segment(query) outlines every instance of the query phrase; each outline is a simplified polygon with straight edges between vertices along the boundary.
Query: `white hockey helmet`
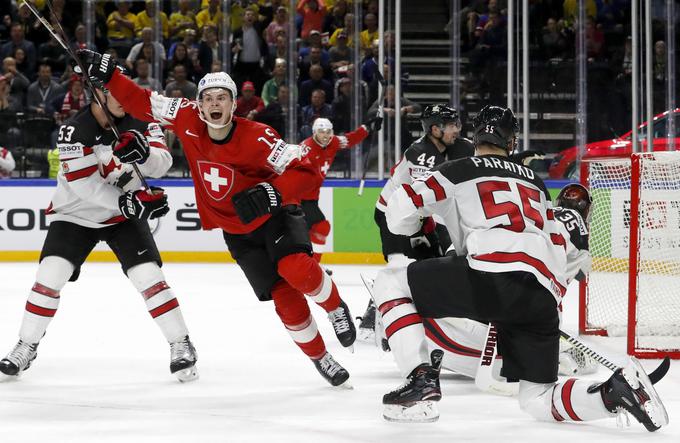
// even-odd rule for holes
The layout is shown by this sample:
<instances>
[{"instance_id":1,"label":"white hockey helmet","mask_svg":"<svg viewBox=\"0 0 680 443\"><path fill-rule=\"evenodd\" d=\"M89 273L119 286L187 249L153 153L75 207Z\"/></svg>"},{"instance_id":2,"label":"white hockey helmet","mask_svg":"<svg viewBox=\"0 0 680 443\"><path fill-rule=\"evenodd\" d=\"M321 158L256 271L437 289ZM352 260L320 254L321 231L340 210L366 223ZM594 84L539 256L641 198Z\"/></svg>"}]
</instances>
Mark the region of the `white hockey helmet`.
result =
<instances>
[{"instance_id":1,"label":"white hockey helmet","mask_svg":"<svg viewBox=\"0 0 680 443\"><path fill-rule=\"evenodd\" d=\"M328 119L324 118L318 118L314 120L312 127L312 136L315 141L320 145L325 148L330 142L334 134L332 122Z\"/></svg>"},{"instance_id":2,"label":"white hockey helmet","mask_svg":"<svg viewBox=\"0 0 680 443\"><path fill-rule=\"evenodd\" d=\"M236 101L237 95L237 88L235 83L230 76L230 75L225 72L217 72L213 73L208 73L198 82L197 95L196 99L200 101L203 91L213 88L221 88L229 90L231 93L233 101Z\"/></svg>"},{"instance_id":3,"label":"white hockey helmet","mask_svg":"<svg viewBox=\"0 0 680 443\"><path fill-rule=\"evenodd\" d=\"M199 118L209 126L215 129L221 129L227 126L233 118L233 115L236 108L237 90L236 84L226 72L207 73L198 83L197 94L196 100L198 101L199 105L198 114L199 112ZM207 121L203 115L200 104L203 92L214 88L219 88L228 90L230 93L233 101L230 116L224 124L219 125Z\"/></svg>"},{"instance_id":4,"label":"white hockey helmet","mask_svg":"<svg viewBox=\"0 0 680 443\"><path fill-rule=\"evenodd\" d=\"M325 118L317 118L313 123L312 130L315 134L318 130L326 130L328 129L333 130L333 126L331 121L329 119Z\"/></svg>"}]
</instances>

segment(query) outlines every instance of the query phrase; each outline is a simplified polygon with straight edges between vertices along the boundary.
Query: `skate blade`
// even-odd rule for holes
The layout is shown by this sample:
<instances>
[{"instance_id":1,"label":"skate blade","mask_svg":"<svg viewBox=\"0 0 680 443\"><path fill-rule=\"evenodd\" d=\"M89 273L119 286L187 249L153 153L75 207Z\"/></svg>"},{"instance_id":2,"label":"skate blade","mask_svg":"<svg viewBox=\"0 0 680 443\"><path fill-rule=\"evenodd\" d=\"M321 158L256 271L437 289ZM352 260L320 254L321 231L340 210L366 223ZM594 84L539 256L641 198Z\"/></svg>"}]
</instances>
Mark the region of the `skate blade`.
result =
<instances>
[{"instance_id":1,"label":"skate blade","mask_svg":"<svg viewBox=\"0 0 680 443\"><path fill-rule=\"evenodd\" d=\"M354 388L349 379L339 385L335 386L332 386L333 389L342 391L343 390L353 390Z\"/></svg>"},{"instance_id":2,"label":"skate blade","mask_svg":"<svg viewBox=\"0 0 680 443\"><path fill-rule=\"evenodd\" d=\"M416 423L428 423L437 421L439 418L439 412L435 401L419 401L409 406L395 405L384 405L383 416L385 420L393 422Z\"/></svg>"},{"instance_id":3,"label":"skate blade","mask_svg":"<svg viewBox=\"0 0 680 443\"><path fill-rule=\"evenodd\" d=\"M668 424L669 420L666 409L661 400L651 381L647 375L639 361L635 358L631 356L631 362L636 373L631 376L640 383L650 397L650 400L644 403L643 406L652 423L659 428ZM626 368L623 372L628 383L632 385L632 382L626 374Z\"/></svg>"},{"instance_id":4,"label":"skate blade","mask_svg":"<svg viewBox=\"0 0 680 443\"><path fill-rule=\"evenodd\" d=\"M199 374L196 366L192 366L192 367L181 370L174 373L174 374L179 381L183 383L191 382L199 379Z\"/></svg>"}]
</instances>

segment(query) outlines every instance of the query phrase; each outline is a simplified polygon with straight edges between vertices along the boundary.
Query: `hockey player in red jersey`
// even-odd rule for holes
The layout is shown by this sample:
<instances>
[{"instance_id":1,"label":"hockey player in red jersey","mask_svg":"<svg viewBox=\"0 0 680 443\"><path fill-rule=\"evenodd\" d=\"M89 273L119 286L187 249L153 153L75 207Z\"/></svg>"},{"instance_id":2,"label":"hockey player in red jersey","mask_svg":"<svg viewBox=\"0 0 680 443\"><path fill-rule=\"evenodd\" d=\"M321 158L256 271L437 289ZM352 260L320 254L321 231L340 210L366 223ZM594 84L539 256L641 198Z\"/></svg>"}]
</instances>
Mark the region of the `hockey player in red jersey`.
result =
<instances>
[{"instance_id":1,"label":"hockey player in red jersey","mask_svg":"<svg viewBox=\"0 0 680 443\"><path fill-rule=\"evenodd\" d=\"M57 144L61 166L58 173L56 191L46 212L50 225L41 253L36 279L28 297L17 345L0 363L0 372L13 377L29 368L36 356L38 345L58 308L61 290L68 281L77 281L82 264L99 241L106 241L120 262L123 271L144 298L148 311L170 344L171 356L170 370L181 381L190 381L199 377L196 368L197 355L191 342L178 302L161 269L162 261L146 220L164 216L168 212L167 197L160 188L152 188L153 194L141 189L141 181L131 166L135 162L142 174L154 177L163 176L173 163L159 124L139 121L126 113L118 102L107 92L98 91L100 98L115 119L121 138L117 142L101 107L94 103L84 108L59 128Z\"/></svg>"},{"instance_id":2,"label":"hockey player in red jersey","mask_svg":"<svg viewBox=\"0 0 680 443\"><path fill-rule=\"evenodd\" d=\"M498 349L503 358L502 375L511 380L519 380L519 402L522 410L542 421L583 421L613 417L624 409L652 432L669 423L666 410L648 376L635 358L604 382L595 383L573 378L563 382L557 382L559 342L558 307L566 291L567 270L566 243L552 208L547 204L548 194L543 182L532 170L507 160L515 145L519 126L512 110L488 105L474 119L475 156L445 163L411 184L405 184L395 191L387 202L386 218L389 229L396 234L409 235L419 230L423 218L437 214L442 217L452 239L457 254L410 263L407 268L382 270L376 279L374 291L391 349L406 380L405 384L383 397L386 419L401 421L432 421L438 418L435 402L441 399L439 380L440 354L434 358L428 357L422 318L467 317L495 323L498 330Z\"/></svg>"},{"instance_id":3,"label":"hockey player in red jersey","mask_svg":"<svg viewBox=\"0 0 680 443\"><path fill-rule=\"evenodd\" d=\"M299 206L301 195L319 180L308 159L303 159L300 146L285 143L272 128L263 124L234 116L236 87L229 75L223 72L206 74L199 82L196 102L180 98L168 98L141 88L122 75L109 56L82 49L80 54L90 76L100 80L133 116L148 121L156 121L174 132L180 140L193 178L198 209L203 229L221 229L230 253L244 272L256 295L262 301L273 300L278 315L295 342L314 363L318 371L331 385L342 385L350 375L327 351L304 296L308 296L326 311L341 345L351 347L357 335L348 307L340 298L336 285L312 257L312 250L303 214Z\"/></svg>"},{"instance_id":4,"label":"hockey player in red jersey","mask_svg":"<svg viewBox=\"0 0 680 443\"><path fill-rule=\"evenodd\" d=\"M324 246L331 228L330 224L319 207L319 197L321 185L339 150L352 148L363 141L372 132L379 131L382 123L382 118L375 117L355 130L342 135L334 135L332 122L325 118L318 118L313 122L312 131L313 135L302 142L303 153L311 161L318 176L317 185L313 187L302 195L302 207L309 230L310 238L314 249ZM314 257L319 263L322 254L315 250Z\"/></svg>"}]
</instances>

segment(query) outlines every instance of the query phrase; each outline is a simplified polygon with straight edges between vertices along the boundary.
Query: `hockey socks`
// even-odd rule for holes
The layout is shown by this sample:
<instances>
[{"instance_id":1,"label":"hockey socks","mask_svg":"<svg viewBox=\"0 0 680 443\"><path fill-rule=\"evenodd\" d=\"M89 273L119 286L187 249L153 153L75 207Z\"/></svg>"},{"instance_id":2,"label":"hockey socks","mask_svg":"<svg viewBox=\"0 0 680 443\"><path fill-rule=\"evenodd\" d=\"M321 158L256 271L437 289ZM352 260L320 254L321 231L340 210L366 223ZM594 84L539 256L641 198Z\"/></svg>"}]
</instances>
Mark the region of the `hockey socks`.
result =
<instances>
[{"instance_id":1,"label":"hockey socks","mask_svg":"<svg viewBox=\"0 0 680 443\"><path fill-rule=\"evenodd\" d=\"M311 257L303 253L298 253L283 257L278 263L278 272L290 285L310 298L327 312L335 311L340 305L341 300L336 286L331 277L323 271L319 264Z\"/></svg>"},{"instance_id":2,"label":"hockey socks","mask_svg":"<svg viewBox=\"0 0 680 443\"><path fill-rule=\"evenodd\" d=\"M60 291L73 273L74 267L69 261L57 256L48 256L43 259L39 266L35 282L28 297L19 336L23 342L33 344L38 343L45 333L48 326L57 311L60 299Z\"/></svg>"},{"instance_id":3,"label":"hockey socks","mask_svg":"<svg viewBox=\"0 0 680 443\"><path fill-rule=\"evenodd\" d=\"M162 272L156 263L149 262L130 268L128 274L129 279L144 298L149 313L161 330L167 341L171 343L180 341L189 334L179 307L179 303L170 287L166 282Z\"/></svg>"},{"instance_id":4,"label":"hockey socks","mask_svg":"<svg viewBox=\"0 0 680 443\"><path fill-rule=\"evenodd\" d=\"M276 311L284 326L293 340L308 357L315 360L321 359L326 353L326 348L313 317L312 317L304 295L299 291L294 288L286 281L281 281L276 284L272 290L272 297L276 307Z\"/></svg>"}]
</instances>

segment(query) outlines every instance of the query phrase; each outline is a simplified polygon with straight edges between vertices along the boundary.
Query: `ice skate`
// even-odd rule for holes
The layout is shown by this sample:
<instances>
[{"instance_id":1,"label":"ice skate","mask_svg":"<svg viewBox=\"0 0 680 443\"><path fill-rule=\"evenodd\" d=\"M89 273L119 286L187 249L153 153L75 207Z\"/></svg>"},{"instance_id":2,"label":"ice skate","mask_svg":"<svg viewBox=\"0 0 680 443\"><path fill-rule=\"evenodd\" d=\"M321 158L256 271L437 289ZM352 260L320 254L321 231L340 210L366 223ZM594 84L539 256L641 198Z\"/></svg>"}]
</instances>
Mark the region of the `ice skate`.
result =
<instances>
[{"instance_id":1,"label":"ice skate","mask_svg":"<svg viewBox=\"0 0 680 443\"><path fill-rule=\"evenodd\" d=\"M351 315L349 309L344 301L341 302L338 308L328 313L329 320L331 321L334 331L341 345L353 352L353 344L356 339L356 328L354 324L351 320Z\"/></svg>"},{"instance_id":2,"label":"ice skate","mask_svg":"<svg viewBox=\"0 0 680 443\"><path fill-rule=\"evenodd\" d=\"M188 336L185 336L184 338L176 342L170 343L171 355L170 372L175 375L180 382L188 382L196 380L199 378L198 371L196 367L197 357L196 351Z\"/></svg>"},{"instance_id":3,"label":"ice skate","mask_svg":"<svg viewBox=\"0 0 680 443\"><path fill-rule=\"evenodd\" d=\"M652 382L636 358L631 357L631 361L628 366L617 370L606 382L593 385L588 389L588 393L600 393L605 407L611 412L619 414L625 411L629 413L649 431L653 432L668 424L668 416L665 408L653 386Z\"/></svg>"},{"instance_id":4,"label":"ice skate","mask_svg":"<svg viewBox=\"0 0 680 443\"><path fill-rule=\"evenodd\" d=\"M435 403L441 399L441 391L439 381L439 376L443 354L442 350L434 350L431 355L431 364L424 363L415 368L407 377L406 382L396 390L384 395L383 400L384 407L383 416L387 421L404 422L433 422L439 419L439 411Z\"/></svg>"},{"instance_id":5,"label":"ice skate","mask_svg":"<svg viewBox=\"0 0 680 443\"><path fill-rule=\"evenodd\" d=\"M26 343L21 340L14 346L14 348L4 359L0 360L0 372L9 376L17 376L22 372L30 368L31 364L37 356L37 351L38 343L32 344Z\"/></svg>"},{"instance_id":6,"label":"ice skate","mask_svg":"<svg viewBox=\"0 0 680 443\"><path fill-rule=\"evenodd\" d=\"M336 361L334 359L330 353L326 352L322 358L312 360L315 366L319 372L332 386L341 387L349 389L353 389L348 380L349 378L349 373Z\"/></svg>"}]
</instances>

